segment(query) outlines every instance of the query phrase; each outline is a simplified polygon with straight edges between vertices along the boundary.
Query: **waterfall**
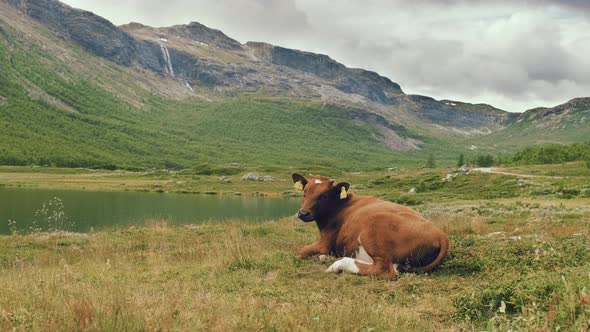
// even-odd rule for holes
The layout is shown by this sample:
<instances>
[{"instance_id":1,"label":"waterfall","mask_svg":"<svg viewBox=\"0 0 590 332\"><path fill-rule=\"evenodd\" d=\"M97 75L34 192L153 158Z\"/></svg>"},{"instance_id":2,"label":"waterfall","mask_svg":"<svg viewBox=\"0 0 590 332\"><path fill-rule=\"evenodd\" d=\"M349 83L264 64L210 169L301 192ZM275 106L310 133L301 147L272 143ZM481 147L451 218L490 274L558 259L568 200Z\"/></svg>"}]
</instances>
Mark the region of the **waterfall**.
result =
<instances>
[{"instance_id":1,"label":"waterfall","mask_svg":"<svg viewBox=\"0 0 590 332\"><path fill-rule=\"evenodd\" d=\"M174 71L171 62L171 60L168 49L165 46L164 49L166 54L167 62L167 64L169 69L169 73L173 76L174 76Z\"/></svg>"},{"instance_id":2,"label":"waterfall","mask_svg":"<svg viewBox=\"0 0 590 332\"><path fill-rule=\"evenodd\" d=\"M171 61L170 55L168 50L165 46L161 45L160 45L164 59L166 63L166 67L167 73L168 73L172 76L174 76L174 71L172 66Z\"/></svg>"}]
</instances>

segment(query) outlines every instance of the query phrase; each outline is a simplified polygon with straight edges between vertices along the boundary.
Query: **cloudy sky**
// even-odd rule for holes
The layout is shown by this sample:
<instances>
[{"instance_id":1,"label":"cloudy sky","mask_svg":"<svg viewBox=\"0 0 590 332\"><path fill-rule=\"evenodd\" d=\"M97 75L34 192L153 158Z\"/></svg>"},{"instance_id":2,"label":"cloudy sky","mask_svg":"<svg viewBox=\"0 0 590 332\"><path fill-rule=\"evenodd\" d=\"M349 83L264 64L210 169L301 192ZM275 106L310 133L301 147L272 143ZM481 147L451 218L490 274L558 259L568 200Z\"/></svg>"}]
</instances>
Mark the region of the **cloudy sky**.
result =
<instances>
[{"instance_id":1,"label":"cloudy sky","mask_svg":"<svg viewBox=\"0 0 590 332\"><path fill-rule=\"evenodd\" d=\"M418 0L413 2L402 0L220 0L64 0L71 6L93 11L119 25L133 21L153 26L167 26L195 21L220 30L241 42L251 41L263 41L286 47L327 54L348 66L374 70L400 84L406 93L430 95L438 99L452 99L471 102L484 102L511 111L521 111L538 106L553 106L578 96L590 96L590 0Z\"/></svg>"}]
</instances>

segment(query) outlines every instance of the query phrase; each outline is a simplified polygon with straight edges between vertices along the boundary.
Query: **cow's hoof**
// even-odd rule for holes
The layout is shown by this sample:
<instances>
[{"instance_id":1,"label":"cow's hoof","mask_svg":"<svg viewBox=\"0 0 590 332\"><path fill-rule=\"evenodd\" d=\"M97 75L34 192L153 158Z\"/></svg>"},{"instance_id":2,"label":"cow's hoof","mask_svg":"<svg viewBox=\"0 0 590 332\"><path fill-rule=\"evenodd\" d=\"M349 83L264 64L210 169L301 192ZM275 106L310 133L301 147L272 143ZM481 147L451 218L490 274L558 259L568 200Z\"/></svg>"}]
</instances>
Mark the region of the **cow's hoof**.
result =
<instances>
[{"instance_id":1,"label":"cow's hoof","mask_svg":"<svg viewBox=\"0 0 590 332\"><path fill-rule=\"evenodd\" d=\"M324 262L329 262L331 259L329 255L319 255L319 261Z\"/></svg>"}]
</instances>

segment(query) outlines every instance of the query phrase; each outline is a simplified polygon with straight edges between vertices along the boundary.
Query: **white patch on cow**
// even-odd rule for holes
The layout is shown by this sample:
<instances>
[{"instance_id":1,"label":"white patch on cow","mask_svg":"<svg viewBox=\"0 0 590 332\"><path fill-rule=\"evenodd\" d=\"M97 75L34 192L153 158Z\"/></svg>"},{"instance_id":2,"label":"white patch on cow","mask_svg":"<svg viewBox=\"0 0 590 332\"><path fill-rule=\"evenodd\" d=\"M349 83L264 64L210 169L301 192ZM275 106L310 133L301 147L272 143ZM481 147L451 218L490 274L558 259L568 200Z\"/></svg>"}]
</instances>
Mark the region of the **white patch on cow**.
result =
<instances>
[{"instance_id":1,"label":"white patch on cow","mask_svg":"<svg viewBox=\"0 0 590 332\"><path fill-rule=\"evenodd\" d=\"M330 266L325 272L328 273L337 273L341 271L347 271L345 272L355 273L355 274L359 272L359 268L357 267L355 263L355 259L349 257L345 257L337 261Z\"/></svg>"},{"instance_id":2,"label":"white patch on cow","mask_svg":"<svg viewBox=\"0 0 590 332\"><path fill-rule=\"evenodd\" d=\"M313 182L315 182L315 184L320 184L323 182L321 180L317 179Z\"/></svg>"},{"instance_id":3,"label":"white patch on cow","mask_svg":"<svg viewBox=\"0 0 590 332\"><path fill-rule=\"evenodd\" d=\"M372 264L375 262L374 261L371 257L366 251L362 245L361 245L358 250L358 251L355 256L356 260L360 262L358 263L368 264Z\"/></svg>"}]
</instances>

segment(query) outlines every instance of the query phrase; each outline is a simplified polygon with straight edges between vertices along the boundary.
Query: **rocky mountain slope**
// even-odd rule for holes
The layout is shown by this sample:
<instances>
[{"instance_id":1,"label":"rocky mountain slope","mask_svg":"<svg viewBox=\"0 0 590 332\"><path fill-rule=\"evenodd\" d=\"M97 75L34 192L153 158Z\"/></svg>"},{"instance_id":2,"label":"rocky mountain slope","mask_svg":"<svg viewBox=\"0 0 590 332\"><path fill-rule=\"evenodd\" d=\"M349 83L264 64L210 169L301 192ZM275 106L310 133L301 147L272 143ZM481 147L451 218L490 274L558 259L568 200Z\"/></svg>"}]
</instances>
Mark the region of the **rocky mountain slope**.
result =
<instances>
[{"instance_id":1,"label":"rocky mountain slope","mask_svg":"<svg viewBox=\"0 0 590 332\"><path fill-rule=\"evenodd\" d=\"M55 0L5 0L26 15L45 24L58 34L75 42L92 54L103 57L121 65L149 70L156 73L175 77L192 85L202 85L233 93L260 91L314 99L318 98L329 102L355 105L390 116L406 111L420 119L429 120L436 124L440 121L444 126L477 128L485 126L501 126L504 122L504 116L493 113L480 117L471 117L472 113L426 97L406 96L398 84L376 73L360 69L348 68L325 55L299 51L257 42L249 42L243 45L218 31L194 22L189 24L163 28L152 28L136 23L132 23L119 28L102 18L89 12L72 8ZM448 120L451 113L457 115L453 121Z\"/></svg>"},{"instance_id":2,"label":"rocky mountain slope","mask_svg":"<svg viewBox=\"0 0 590 332\"><path fill-rule=\"evenodd\" d=\"M529 121L533 127L552 130L559 129L566 129L566 127L572 126L578 129L581 129L587 126L588 122L590 122L590 98L577 98L552 108L537 108L529 110L522 114L516 122Z\"/></svg>"},{"instance_id":3,"label":"rocky mountain slope","mask_svg":"<svg viewBox=\"0 0 590 332\"><path fill-rule=\"evenodd\" d=\"M294 50L259 42L248 42L238 47L238 42L214 30L193 22L187 25L181 25L168 28L153 28L133 22L120 28L140 40L160 43L164 47L182 51L204 62L210 63L221 72L217 74L209 72L214 77L194 75L198 81L182 76L195 84L204 84L235 93L263 91L268 94L285 95L304 99L321 100L332 104L358 108L380 115L389 121L404 126L436 131L443 129L448 132L462 134L487 133L505 126L516 116L500 110L489 112L485 109L471 109L432 99L424 96L406 95L398 84L374 72L352 68L348 68L325 55ZM210 42L213 34L225 44L233 45L231 49ZM226 81L233 77L235 81ZM195 26L199 27L195 34Z\"/></svg>"},{"instance_id":4,"label":"rocky mountain slope","mask_svg":"<svg viewBox=\"0 0 590 332\"><path fill-rule=\"evenodd\" d=\"M269 123L280 119L295 122L301 121L324 131L338 134L326 137L328 147L349 139L346 132L337 132L345 127L362 134L362 149L377 143L376 155L391 155L392 160L418 160L431 151L446 157L468 149L474 141L485 143L488 137L495 137L495 144L504 134L529 125L540 126L555 120L555 114L565 113L564 119L580 112L577 108L531 111L522 115L503 111L488 105L445 100L438 101L429 97L405 94L397 83L374 72L344 66L327 56L256 42L242 44L219 31L195 22L157 29L136 22L118 27L91 12L72 8L56 0L0 0L0 52L4 87L0 87L0 110L19 109L15 103L21 99L43 110L48 118L66 115L70 117L93 116L83 122L108 131L120 126L115 136L125 133L126 148L110 145L107 138L97 147L94 160L115 160L127 162L138 151L151 158L149 163L163 165L165 159L184 165L195 163L194 159L214 161L222 158L195 156L199 149L210 151L216 144L217 135L231 136L236 133L220 128L205 141L200 141L194 134L209 118L208 112L232 113L224 108L243 105L244 113L261 100L266 110L268 134L249 138L254 142L265 143L262 136L269 140L296 141L280 126L273 132ZM195 150L180 157L172 153L158 161L158 154L172 143L187 140L195 142ZM25 152L26 138L16 142L14 134L11 145L4 149L14 157L20 154L39 155L39 150ZM18 119L5 113L7 128L12 128L12 134L35 117L31 114ZM251 113L239 114L244 126L260 125ZM226 142L227 150L244 142L245 136L237 135L232 142ZM92 138L82 131L80 144L93 145ZM167 109L167 115L146 112L154 109ZM184 127L182 131L161 127L165 124ZM234 128L239 124L228 122L220 125ZM584 127L585 120L576 118L576 124ZM550 129L559 132L565 128L553 125ZM75 144L59 139L60 146ZM163 131L168 133L166 140L159 137ZM157 140L145 146L148 138ZM161 146L155 151L147 146ZM60 150L64 160L68 153ZM326 116L317 123L317 116ZM192 107L202 111L189 112ZM112 121L122 121L114 127ZM60 136L51 131L50 137Z\"/></svg>"},{"instance_id":5,"label":"rocky mountain slope","mask_svg":"<svg viewBox=\"0 0 590 332\"><path fill-rule=\"evenodd\" d=\"M482 145L495 148L495 150L506 150L511 151L527 145L538 144L546 144L550 143L563 144L585 142L590 140L590 98L576 98L565 103L551 108L537 108L529 110L521 114L512 121L506 128L480 138L479 139Z\"/></svg>"}]
</instances>

